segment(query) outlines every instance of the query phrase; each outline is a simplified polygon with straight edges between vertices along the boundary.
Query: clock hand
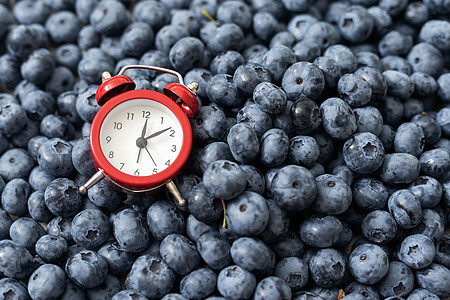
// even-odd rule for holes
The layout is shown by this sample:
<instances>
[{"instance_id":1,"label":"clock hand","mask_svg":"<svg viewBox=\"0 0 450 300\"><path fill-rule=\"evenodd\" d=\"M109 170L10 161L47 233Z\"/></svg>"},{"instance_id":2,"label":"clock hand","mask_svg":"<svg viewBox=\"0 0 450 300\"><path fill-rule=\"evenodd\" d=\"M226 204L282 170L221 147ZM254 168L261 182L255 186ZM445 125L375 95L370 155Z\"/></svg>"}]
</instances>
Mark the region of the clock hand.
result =
<instances>
[{"instance_id":1,"label":"clock hand","mask_svg":"<svg viewBox=\"0 0 450 300\"><path fill-rule=\"evenodd\" d=\"M136 163L140 162L139 161L140 156L142 148L139 148L138 156L137 159Z\"/></svg>"},{"instance_id":2,"label":"clock hand","mask_svg":"<svg viewBox=\"0 0 450 300\"><path fill-rule=\"evenodd\" d=\"M147 128L148 118L146 118L143 129L142 128L141 137L143 138L145 135Z\"/></svg>"},{"instance_id":3,"label":"clock hand","mask_svg":"<svg viewBox=\"0 0 450 300\"><path fill-rule=\"evenodd\" d=\"M158 131L144 138L147 140L157 136L161 134L170 129L172 128L170 127L167 128L159 131Z\"/></svg>"},{"instance_id":4,"label":"clock hand","mask_svg":"<svg viewBox=\"0 0 450 300\"><path fill-rule=\"evenodd\" d=\"M148 147L144 147L147 152L149 155L151 159L155 165L156 167L157 165L152 156L147 148Z\"/></svg>"}]
</instances>

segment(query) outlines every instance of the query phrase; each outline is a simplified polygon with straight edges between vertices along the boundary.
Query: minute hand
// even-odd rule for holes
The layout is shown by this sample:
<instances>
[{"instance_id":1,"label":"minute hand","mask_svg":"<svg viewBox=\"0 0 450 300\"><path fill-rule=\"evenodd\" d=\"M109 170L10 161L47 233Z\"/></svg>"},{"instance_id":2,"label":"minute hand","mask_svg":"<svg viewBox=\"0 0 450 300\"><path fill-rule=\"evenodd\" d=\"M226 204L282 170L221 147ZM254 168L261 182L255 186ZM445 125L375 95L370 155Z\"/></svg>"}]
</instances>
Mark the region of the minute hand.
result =
<instances>
[{"instance_id":1,"label":"minute hand","mask_svg":"<svg viewBox=\"0 0 450 300\"><path fill-rule=\"evenodd\" d=\"M166 128L162 130L156 132L144 138L147 140L157 136L161 134L170 129L171 129L171 127L167 127L169 128Z\"/></svg>"}]
</instances>

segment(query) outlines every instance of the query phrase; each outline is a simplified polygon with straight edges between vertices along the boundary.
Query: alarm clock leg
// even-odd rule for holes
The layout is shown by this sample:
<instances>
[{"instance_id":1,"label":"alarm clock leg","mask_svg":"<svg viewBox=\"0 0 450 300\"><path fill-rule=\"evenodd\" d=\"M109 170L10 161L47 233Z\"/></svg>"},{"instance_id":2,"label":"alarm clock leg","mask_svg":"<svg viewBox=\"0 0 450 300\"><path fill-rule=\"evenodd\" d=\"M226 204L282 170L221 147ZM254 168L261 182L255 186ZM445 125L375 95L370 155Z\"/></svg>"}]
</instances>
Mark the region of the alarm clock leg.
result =
<instances>
[{"instance_id":1,"label":"alarm clock leg","mask_svg":"<svg viewBox=\"0 0 450 300\"><path fill-rule=\"evenodd\" d=\"M178 203L179 206L185 206L186 202L186 200L182 198L182 197L175 184L172 180L171 180L166 183L166 186L171 194L172 194Z\"/></svg>"},{"instance_id":2,"label":"alarm clock leg","mask_svg":"<svg viewBox=\"0 0 450 300\"><path fill-rule=\"evenodd\" d=\"M79 192L83 194L85 194L89 188L96 184L97 182L101 180L104 176L103 170L100 169L100 170L95 173L85 184L79 187Z\"/></svg>"}]
</instances>

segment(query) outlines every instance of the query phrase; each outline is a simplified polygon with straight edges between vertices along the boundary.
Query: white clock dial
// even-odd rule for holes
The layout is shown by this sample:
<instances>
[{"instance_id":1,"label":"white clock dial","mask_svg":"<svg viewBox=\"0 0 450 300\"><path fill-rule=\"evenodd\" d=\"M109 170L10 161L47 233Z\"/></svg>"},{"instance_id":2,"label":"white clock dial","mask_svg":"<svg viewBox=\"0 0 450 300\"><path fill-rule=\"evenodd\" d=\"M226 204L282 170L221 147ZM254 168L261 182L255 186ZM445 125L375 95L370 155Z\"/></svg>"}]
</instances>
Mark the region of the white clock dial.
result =
<instances>
[{"instance_id":1,"label":"white clock dial","mask_svg":"<svg viewBox=\"0 0 450 300\"><path fill-rule=\"evenodd\" d=\"M181 149L183 138L183 132L181 126L176 117L171 110L159 102L146 99L132 99L127 101L123 102L112 109L105 118L101 126L100 135L100 144L104 155L109 162L117 169L127 174L137 176L146 176L155 174L160 172L167 168L177 157Z\"/></svg>"}]
</instances>

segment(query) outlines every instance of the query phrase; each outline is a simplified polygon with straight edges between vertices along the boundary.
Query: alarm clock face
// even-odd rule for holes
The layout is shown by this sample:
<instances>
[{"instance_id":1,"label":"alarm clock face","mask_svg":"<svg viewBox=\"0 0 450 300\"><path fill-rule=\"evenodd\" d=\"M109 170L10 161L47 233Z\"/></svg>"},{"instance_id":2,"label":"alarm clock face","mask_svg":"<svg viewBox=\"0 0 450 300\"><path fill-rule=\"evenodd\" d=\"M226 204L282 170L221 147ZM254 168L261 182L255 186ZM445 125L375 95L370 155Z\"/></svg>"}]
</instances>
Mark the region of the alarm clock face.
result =
<instances>
[{"instance_id":1,"label":"alarm clock face","mask_svg":"<svg viewBox=\"0 0 450 300\"><path fill-rule=\"evenodd\" d=\"M173 112L164 105L156 101L142 98L143 99L133 99L122 102L110 110L102 122L99 135L100 143L103 154L111 165L118 170L129 175L136 176L147 176L156 174L164 170L172 164L176 159L180 152L183 140L183 131L177 118Z\"/></svg>"}]
</instances>

